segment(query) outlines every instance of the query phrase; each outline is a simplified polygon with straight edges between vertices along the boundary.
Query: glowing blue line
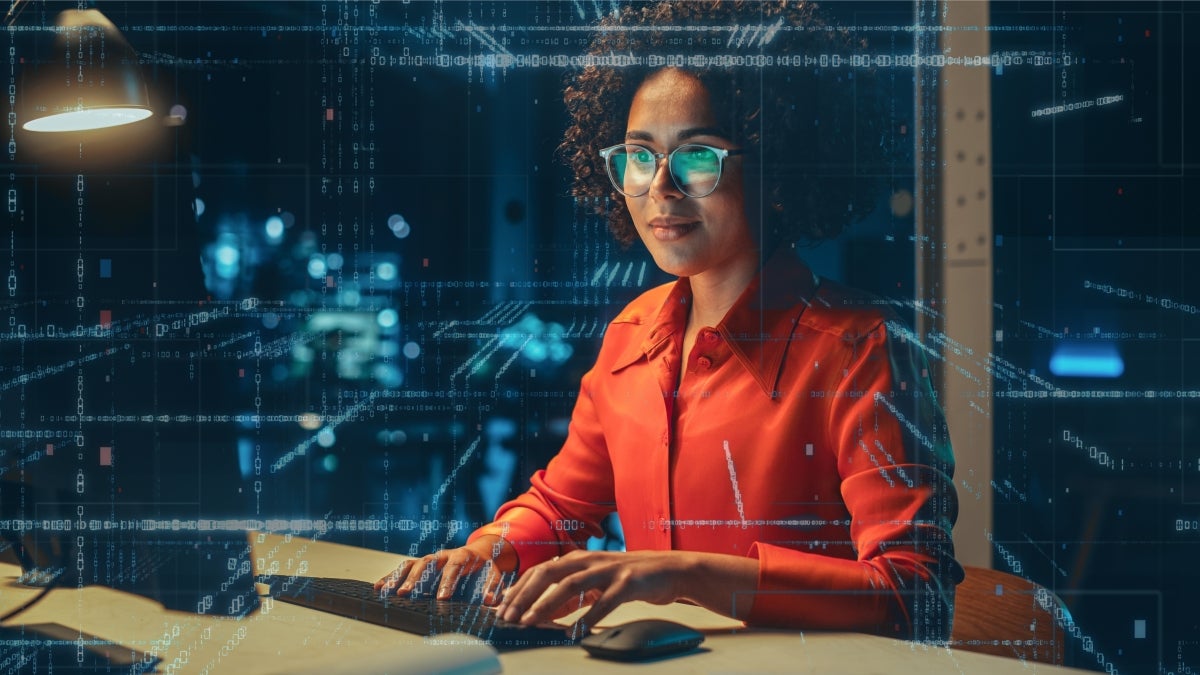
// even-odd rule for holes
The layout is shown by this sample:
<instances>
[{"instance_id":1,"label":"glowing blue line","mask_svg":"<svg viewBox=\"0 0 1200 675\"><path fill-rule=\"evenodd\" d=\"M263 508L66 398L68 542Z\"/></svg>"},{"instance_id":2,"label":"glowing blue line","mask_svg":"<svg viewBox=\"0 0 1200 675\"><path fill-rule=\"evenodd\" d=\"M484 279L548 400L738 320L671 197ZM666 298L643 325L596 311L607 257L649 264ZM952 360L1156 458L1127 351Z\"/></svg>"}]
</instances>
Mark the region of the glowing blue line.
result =
<instances>
[{"instance_id":1,"label":"glowing blue line","mask_svg":"<svg viewBox=\"0 0 1200 675\"><path fill-rule=\"evenodd\" d=\"M1057 348L1051 358L1049 366L1052 373L1057 376L1068 377L1116 378L1124 373L1124 362L1114 346L1110 345L1063 345Z\"/></svg>"}]
</instances>

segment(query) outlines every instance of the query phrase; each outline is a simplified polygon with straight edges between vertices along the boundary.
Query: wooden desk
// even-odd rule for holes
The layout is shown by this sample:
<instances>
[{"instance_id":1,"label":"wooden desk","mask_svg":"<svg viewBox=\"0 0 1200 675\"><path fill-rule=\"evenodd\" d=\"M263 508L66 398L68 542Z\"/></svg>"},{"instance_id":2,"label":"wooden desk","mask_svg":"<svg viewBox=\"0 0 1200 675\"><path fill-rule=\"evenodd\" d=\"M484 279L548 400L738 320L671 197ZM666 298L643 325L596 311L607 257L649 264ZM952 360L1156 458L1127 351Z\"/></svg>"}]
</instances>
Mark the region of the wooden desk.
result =
<instances>
[{"instance_id":1,"label":"wooden desk","mask_svg":"<svg viewBox=\"0 0 1200 675\"><path fill-rule=\"evenodd\" d=\"M9 624L55 622L160 656L159 673L286 673L308 669L314 672L385 672L368 666L383 655L401 659L407 645L410 651L428 643L421 637L288 604L266 601L260 611L239 621L164 610L160 605L145 598L101 587L58 589ZM610 615L607 625L650 616L674 619L709 633L700 652L644 664L624 664L593 659L578 647L546 648L500 654L498 664L508 673L670 672L773 673L856 673L881 672L971 674L1086 672L860 634L754 630L727 631L742 624L694 606L629 603ZM375 580L394 568L399 555L294 537L257 534L252 535L256 571ZM17 606L39 591L15 585L20 568L0 563L0 611ZM461 649L446 644L444 650Z\"/></svg>"}]
</instances>

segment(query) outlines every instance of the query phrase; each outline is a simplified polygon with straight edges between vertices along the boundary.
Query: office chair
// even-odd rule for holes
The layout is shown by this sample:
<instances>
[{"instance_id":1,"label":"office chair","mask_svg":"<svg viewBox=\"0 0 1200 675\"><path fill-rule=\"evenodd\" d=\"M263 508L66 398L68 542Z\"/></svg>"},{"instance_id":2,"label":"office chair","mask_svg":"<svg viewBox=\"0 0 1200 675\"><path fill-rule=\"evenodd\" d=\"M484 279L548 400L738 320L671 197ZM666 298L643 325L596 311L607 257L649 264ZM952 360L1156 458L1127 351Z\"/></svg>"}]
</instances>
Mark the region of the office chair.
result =
<instances>
[{"instance_id":1,"label":"office chair","mask_svg":"<svg viewBox=\"0 0 1200 675\"><path fill-rule=\"evenodd\" d=\"M1063 664L1064 646L1063 616L1069 621L1069 612L1058 597L1047 589L1013 574L978 567L964 566L965 578L957 587L954 618L951 637L951 648L1059 665Z\"/></svg>"}]
</instances>

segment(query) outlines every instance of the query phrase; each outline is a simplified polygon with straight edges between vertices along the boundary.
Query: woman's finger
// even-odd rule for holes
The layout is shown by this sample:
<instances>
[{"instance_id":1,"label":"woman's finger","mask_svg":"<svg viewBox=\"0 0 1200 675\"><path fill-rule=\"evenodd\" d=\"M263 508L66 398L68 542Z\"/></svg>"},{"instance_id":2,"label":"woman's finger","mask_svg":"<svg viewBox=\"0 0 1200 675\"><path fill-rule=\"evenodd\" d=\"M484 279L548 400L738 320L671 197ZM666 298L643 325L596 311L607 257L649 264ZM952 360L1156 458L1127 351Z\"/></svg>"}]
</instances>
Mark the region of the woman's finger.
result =
<instances>
[{"instance_id":1,"label":"woman's finger","mask_svg":"<svg viewBox=\"0 0 1200 675\"><path fill-rule=\"evenodd\" d=\"M576 624L577 629L581 635L587 635L589 631L621 604L627 601L628 586L618 580L601 592L598 592L593 599L590 608Z\"/></svg>"},{"instance_id":2,"label":"woman's finger","mask_svg":"<svg viewBox=\"0 0 1200 675\"><path fill-rule=\"evenodd\" d=\"M402 570L405 568L407 561L400 564L397 568L388 574L376 581L373 586L377 592L389 592L392 588L398 584L402 574Z\"/></svg>"},{"instance_id":3,"label":"woman's finger","mask_svg":"<svg viewBox=\"0 0 1200 675\"><path fill-rule=\"evenodd\" d=\"M597 589L590 589L592 590L582 591L569 598L550 614L549 618L555 620L571 614L579 610L592 605L601 596L601 592Z\"/></svg>"},{"instance_id":4,"label":"woman's finger","mask_svg":"<svg viewBox=\"0 0 1200 675\"><path fill-rule=\"evenodd\" d=\"M401 584L397 589L397 594L402 596L419 594L426 583L430 583L435 579L437 568L437 555L427 555L413 562Z\"/></svg>"},{"instance_id":5,"label":"woman's finger","mask_svg":"<svg viewBox=\"0 0 1200 675\"><path fill-rule=\"evenodd\" d=\"M531 605L543 594L550 585L559 581L564 574L568 573L562 560L556 559L535 566L525 573L507 592L500 606L501 618L510 622L521 622L523 616Z\"/></svg>"},{"instance_id":6,"label":"woman's finger","mask_svg":"<svg viewBox=\"0 0 1200 675\"><path fill-rule=\"evenodd\" d=\"M407 577L415 561L412 559L408 559L401 562L396 569L384 577L377 581L374 585L375 590L385 594L389 593L404 581Z\"/></svg>"},{"instance_id":7,"label":"woman's finger","mask_svg":"<svg viewBox=\"0 0 1200 675\"><path fill-rule=\"evenodd\" d=\"M533 597L528 609L521 615L519 621L527 625L537 624L564 615L560 610L565 607L569 608L566 614L588 604L588 593L594 589L608 586L607 567L598 568L594 566L558 577L556 586Z\"/></svg>"},{"instance_id":8,"label":"woman's finger","mask_svg":"<svg viewBox=\"0 0 1200 675\"><path fill-rule=\"evenodd\" d=\"M493 566L490 566L483 597L483 602L488 605L493 605L498 607L503 598L504 594L514 581L516 576L516 572L501 572Z\"/></svg>"},{"instance_id":9,"label":"woman's finger","mask_svg":"<svg viewBox=\"0 0 1200 675\"><path fill-rule=\"evenodd\" d=\"M465 565L461 562L452 560L445 563L441 571L440 580L436 596L438 600L445 600L451 597L457 589L460 579L465 576L464 571Z\"/></svg>"}]
</instances>

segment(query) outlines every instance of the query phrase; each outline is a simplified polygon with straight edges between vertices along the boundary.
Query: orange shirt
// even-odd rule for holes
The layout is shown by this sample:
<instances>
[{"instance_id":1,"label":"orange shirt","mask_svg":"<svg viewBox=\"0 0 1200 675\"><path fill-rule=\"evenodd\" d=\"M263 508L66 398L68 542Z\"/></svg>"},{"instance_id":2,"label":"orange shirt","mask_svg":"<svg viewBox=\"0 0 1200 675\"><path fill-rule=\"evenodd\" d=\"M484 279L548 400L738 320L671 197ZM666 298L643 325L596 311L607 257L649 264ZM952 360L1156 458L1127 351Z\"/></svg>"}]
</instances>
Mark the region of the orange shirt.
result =
<instances>
[{"instance_id":1,"label":"orange shirt","mask_svg":"<svg viewBox=\"0 0 1200 675\"><path fill-rule=\"evenodd\" d=\"M882 301L817 278L787 249L772 257L718 326L702 328L686 364L680 364L690 290L687 278L650 290L628 305L609 325L595 366L584 376L564 447L532 480L530 490L500 507L495 521L471 535L500 534L516 548L522 570L583 545L609 512L618 512L629 550L687 550L750 556L759 560L758 587L748 624L853 630L926 639L946 639L951 625L954 584L962 578L949 535L958 511L948 433L930 383L921 346Z\"/></svg>"}]
</instances>

